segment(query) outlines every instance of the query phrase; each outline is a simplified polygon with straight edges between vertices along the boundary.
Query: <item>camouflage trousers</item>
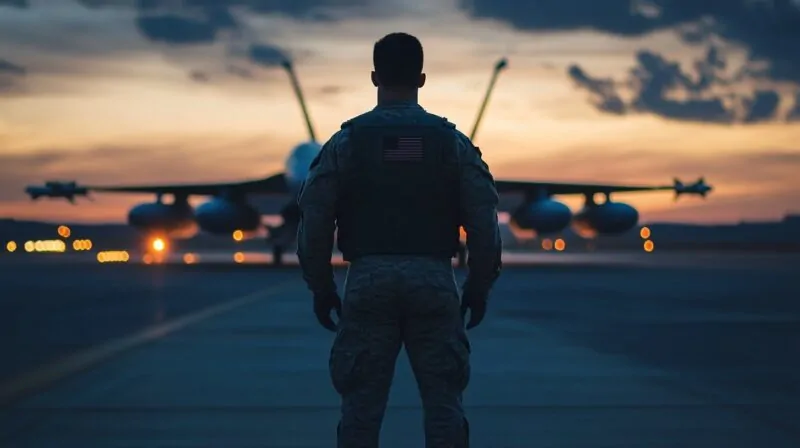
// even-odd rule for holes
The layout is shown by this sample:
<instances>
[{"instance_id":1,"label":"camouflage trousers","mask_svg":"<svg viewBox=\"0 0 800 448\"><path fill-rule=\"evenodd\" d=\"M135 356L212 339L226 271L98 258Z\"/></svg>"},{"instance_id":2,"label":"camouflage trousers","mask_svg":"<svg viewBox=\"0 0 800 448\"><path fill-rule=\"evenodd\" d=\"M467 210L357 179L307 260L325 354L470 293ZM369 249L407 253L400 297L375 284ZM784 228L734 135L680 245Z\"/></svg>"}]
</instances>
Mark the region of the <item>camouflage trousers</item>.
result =
<instances>
[{"instance_id":1,"label":"camouflage trousers","mask_svg":"<svg viewBox=\"0 0 800 448\"><path fill-rule=\"evenodd\" d=\"M406 256L373 256L355 260L348 270L341 321L331 352L329 365L333 385L341 397L341 417L337 432L339 448L378 448L379 435L395 370L395 364L401 345L405 346L418 386L424 410L424 429L427 448L468 448L468 425L462 406L462 394L468 384L470 376L470 347L460 314L460 299L450 261Z\"/></svg>"}]
</instances>

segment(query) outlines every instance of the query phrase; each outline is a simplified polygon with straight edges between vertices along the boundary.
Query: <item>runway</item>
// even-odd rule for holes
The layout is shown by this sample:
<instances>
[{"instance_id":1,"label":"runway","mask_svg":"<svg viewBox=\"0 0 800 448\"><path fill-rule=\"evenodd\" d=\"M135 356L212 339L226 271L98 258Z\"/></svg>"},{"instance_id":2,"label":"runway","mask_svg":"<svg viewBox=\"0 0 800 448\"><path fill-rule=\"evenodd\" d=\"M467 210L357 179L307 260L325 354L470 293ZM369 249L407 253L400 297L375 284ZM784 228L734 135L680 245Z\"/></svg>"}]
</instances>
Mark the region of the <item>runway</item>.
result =
<instances>
[{"instance_id":1,"label":"runway","mask_svg":"<svg viewBox=\"0 0 800 448\"><path fill-rule=\"evenodd\" d=\"M569 254L507 255L508 264L494 290L486 323L470 333L473 347L473 378L465 396L475 447L790 447L800 445L800 285L795 277L798 255L668 254ZM296 267L268 269L256 262L236 264L224 255L188 265L177 259L163 265L99 264L94 258L65 255L0 259L0 405L0 447L333 447L338 402L327 375L327 355L333 335L318 327L311 312L311 301ZM419 402L405 355L401 357L384 427L382 447L423 446Z\"/></svg>"}]
</instances>

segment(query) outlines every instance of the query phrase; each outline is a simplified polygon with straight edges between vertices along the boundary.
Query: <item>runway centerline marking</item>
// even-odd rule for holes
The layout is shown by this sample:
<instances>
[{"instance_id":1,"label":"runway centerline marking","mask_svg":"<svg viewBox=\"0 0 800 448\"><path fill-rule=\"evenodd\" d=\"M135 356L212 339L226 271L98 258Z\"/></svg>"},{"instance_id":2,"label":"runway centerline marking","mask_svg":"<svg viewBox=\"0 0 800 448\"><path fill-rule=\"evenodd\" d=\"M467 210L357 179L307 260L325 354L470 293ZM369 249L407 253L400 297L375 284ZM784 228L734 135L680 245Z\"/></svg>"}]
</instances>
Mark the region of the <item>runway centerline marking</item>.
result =
<instances>
[{"instance_id":1,"label":"runway centerline marking","mask_svg":"<svg viewBox=\"0 0 800 448\"><path fill-rule=\"evenodd\" d=\"M288 280L275 285L261 289L246 295L231 299L169 321L151 326L127 336L120 337L71 355L52 363L22 374L0 385L0 407L5 407L14 401L44 388L61 379L89 368L124 352L158 340L170 334L184 329L189 326L288 290L299 285L296 280Z\"/></svg>"}]
</instances>

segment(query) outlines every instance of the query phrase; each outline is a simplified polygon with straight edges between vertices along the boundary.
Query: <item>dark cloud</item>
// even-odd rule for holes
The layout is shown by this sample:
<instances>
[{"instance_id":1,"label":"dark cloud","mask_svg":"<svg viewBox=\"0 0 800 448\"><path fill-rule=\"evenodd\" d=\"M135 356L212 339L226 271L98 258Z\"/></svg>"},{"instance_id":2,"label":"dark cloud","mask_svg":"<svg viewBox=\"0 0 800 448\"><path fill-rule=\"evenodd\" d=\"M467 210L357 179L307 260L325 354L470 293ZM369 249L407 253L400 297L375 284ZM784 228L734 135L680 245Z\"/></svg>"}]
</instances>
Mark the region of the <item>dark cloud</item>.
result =
<instances>
[{"instance_id":1,"label":"dark cloud","mask_svg":"<svg viewBox=\"0 0 800 448\"><path fill-rule=\"evenodd\" d=\"M5 6L21 8L27 8L30 6L28 1L26 0L0 0L0 7Z\"/></svg>"},{"instance_id":2,"label":"dark cloud","mask_svg":"<svg viewBox=\"0 0 800 448\"><path fill-rule=\"evenodd\" d=\"M247 32L246 27L236 16L235 12L242 14L282 14L302 19L318 20L325 15L320 13L324 8L346 4L352 2L337 0L288 0L284 1L238 0L186 0L176 9L175 3L167 0L140 0L137 4L138 15L137 26L143 36L152 41L174 46L191 45L205 45L225 41L229 47L227 64L223 72L241 79L254 79L253 67L273 67L293 58L286 50L265 42L243 37L255 34ZM244 47L244 51L236 49Z\"/></svg>"},{"instance_id":3,"label":"dark cloud","mask_svg":"<svg viewBox=\"0 0 800 448\"><path fill-rule=\"evenodd\" d=\"M788 113L787 119L791 121L800 121L800 92L797 92L795 98L795 103L793 109Z\"/></svg>"},{"instance_id":4,"label":"dark cloud","mask_svg":"<svg viewBox=\"0 0 800 448\"><path fill-rule=\"evenodd\" d=\"M209 44L214 42L217 37L218 28L209 22L189 18L185 18L173 15L161 15L163 16L145 17L141 17L137 18L137 26L143 35L151 41L177 45L194 44Z\"/></svg>"},{"instance_id":5,"label":"dark cloud","mask_svg":"<svg viewBox=\"0 0 800 448\"><path fill-rule=\"evenodd\" d=\"M644 50L637 55L637 65L626 82L633 89L633 100L625 103L615 81L591 75L580 65L572 65L567 73L578 85L591 92L595 107L607 113L620 114L629 112L654 113L670 119L722 123L763 121L774 117L779 108L780 98L776 92L760 90L747 95L723 93L718 91L747 80L791 82L800 85L800 60L797 56L800 45L800 3L795 0L754 1L750 0L541 0L522 2L515 0L461 0L461 4L473 17L503 20L516 28L534 31L594 30L620 36L639 36L656 31L673 29L687 44L710 46L707 56L687 71L655 52ZM722 77L728 68L720 46L742 46L747 52L747 63L737 73Z\"/></svg>"},{"instance_id":6,"label":"dark cloud","mask_svg":"<svg viewBox=\"0 0 800 448\"><path fill-rule=\"evenodd\" d=\"M270 67L279 65L290 60L289 55L279 48L272 46L261 44L255 44L250 46L248 55L250 60L259 65Z\"/></svg>"},{"instance_id":7,"label":"dark cloud","mask_svg":"<svg viewBox=\"0 0 800 448\"><path fill-rule=\"evenodd\" d=\"M726 75L727 63L717 47L711 47L702 59L695 61L691 70L684 70L679 64L668 60L659 54L649 51L639 51L636 56L637 64L622 82L591 76L575 64L568 69L568 74L578 86L590 92L594 106L604 112L619 114L630 113L650 113L674 120L716 123L755 123L777 119L781 97L776 91L762 89L745 95L737 87L737 75ZM631 92L631 99L625 103L621 98L623 88Z\"/></svg>"},{"instance_id":8,"label":"dark cloud","mask_svg":"<svg viewBox=\"0 0 800 448\"><path fill-rule=\"evenodd\" d=\"M745 122L752 123L766 121L770 121L776 118L776 114L780 103L780 97L778 93L774 91L757 91L753 98L746 99L744 104L747 109L747 114L744 119Z\"/></svg>"},{"instance_id":9,"label":"dark cloud","mask_svg":"<svg viewBox=\"0 0 800 448\"><path fill-rule=\"evenodd\" d=\"M576 65L572 65L568 70L568 75L575 81L577 85L586 89L594 95L594 104L599 110L620 115L626 112L627 106L617 92L614 80L609 78L593 78L586 74L582 68Z\"/></svg>"},{"instance_id":10,"label":"dark cloud","mask_svg":"<svg viewBox=\"0 0 800 448\"><path fill-rule=\"evenodd\" d=\"M198 80L195 72L202 72L210 80L221 80L226 76L242 79L255 79L258 69L274 65L272 57L298 57L269 42L269 34L262 36L260 30L248 27L247 19L258 15L273 14L311 21L330 20L334 17L328 13L343 6L366 5L371 0L91 0L71 0L74 5L81 5L66 18L47 15L39 26L47 28L47 33L26 23L8 22L13 26L0 27L0 39L15 51L39 52L43 49L56 54L37 62L31 69L38 72L55 71L76 71L71 60L78 57L95 56L99 59L109 56L124 57L126 52L134 53L142 50L142 42L127 35L122 24L114 20L127 20L130 14L137 32L146 42L155 43L168 60L179 66L185 67L188 79ZM97 12L115 11L108 16L109 20L99 19L97 14L81 13L80 7ZM26 2L0 0L0 5L28 6ZM107 39L84 38L93 34L107 36Z\"/></svg>"},{"instance_id":11,"label":"dark cloud","mask_svg":"<svg viewBox=\"0 0 800 448\"><path fill-rule=\"evenodd\" d=\"M13 63L4 59L0 59L0 74L6 74L14 76L24 76L26 73L26 69L23 67Z\"/></svg>"},{"instance_id":12,"label":"dark cloud","mask_svg":"<svg viewBox=\"0 0 800 448\"><path fill-rule=\"evenodd\" d=\"M461 0L460 4L474 17L502 20L520 29L539 31L594 30L621 36L638 36L658 30L676 29L688 44L705 44L714 38L745 47L751 62L766 62L768 66L759 74L774 79L800 82L800 61L796 56L800 40L800 7L796 0L772 0L766 1L736 0L540 0L523 2L516 0Z\"/></svg>"},{"instance_id":13,"label":"dark cloud","mask_svg":"<svg viewBox=\"0 0 800 448\"><path fill-rule=\"evenodd\" d=\"M13 90L19 86L19 80L27 74L26 68L4 59L0 59L0 93L6 93Z\"/></svg>"},{"instance_id":14,"label":"dark cloud","mask_svg":"<svg viewBox=\"0 0 800 448\"><path fill-rule=\"evenodd\" d=\"M367 0L184 0L180 2L169 0L138 0L135 7L138 13L137 26L144 37L153 41L176 45L199 44L207 44L215 41L222 30L239 30L245 26L234 14L235 10L242 14L281 14L300 19L310 20L331 19L330 15L324 13L331 8L356 4L367 5ZM119 2L114 0L80 0L84 4L95 8L104 7L119 6Z\"/></svg>"}]
</instances>

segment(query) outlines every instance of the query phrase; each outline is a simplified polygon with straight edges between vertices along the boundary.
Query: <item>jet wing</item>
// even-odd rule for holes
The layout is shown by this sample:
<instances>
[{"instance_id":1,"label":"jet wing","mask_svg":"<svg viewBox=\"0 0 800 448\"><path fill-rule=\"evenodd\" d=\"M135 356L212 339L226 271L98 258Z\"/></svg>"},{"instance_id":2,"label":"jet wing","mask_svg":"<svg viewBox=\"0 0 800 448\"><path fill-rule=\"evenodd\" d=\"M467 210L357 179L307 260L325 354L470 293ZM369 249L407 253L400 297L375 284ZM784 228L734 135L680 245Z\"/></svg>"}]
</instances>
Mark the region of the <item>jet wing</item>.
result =
<instances>
[{"instance_id":1,"label":"jet wing","mask_svg":"<svg viewBox=\"0 0 800 448\"><path fill-rule=\"evenodd\" d=\"M37 197L60 197L69 192L84 196L90 191L108 193L135 193L172 194L182 196L213 196L221 193L246 194L289 194L289 189L284 174L280 173L264 179L234 182L187 184L144 185L132 186L78 186L73 183L61 183L49 182L43 187L28 187L29 194L35 191Z\"/></svg>"},{"instance_id":2,"label":"jet wing","mask_svg":"<svg viewBox=\"0 0 800 448\"><path fill-rule=\"evenodd\" d=\"M498 193L502 194L515 193L530 193L543 192L549 195L573 195L577 194L590 195L598 193L634 192L675 190L675 185L652 186L634 185L595 184L573 183L539 182L508 180L499 180L495 182Z\"/></svg>"}]
</instances>

